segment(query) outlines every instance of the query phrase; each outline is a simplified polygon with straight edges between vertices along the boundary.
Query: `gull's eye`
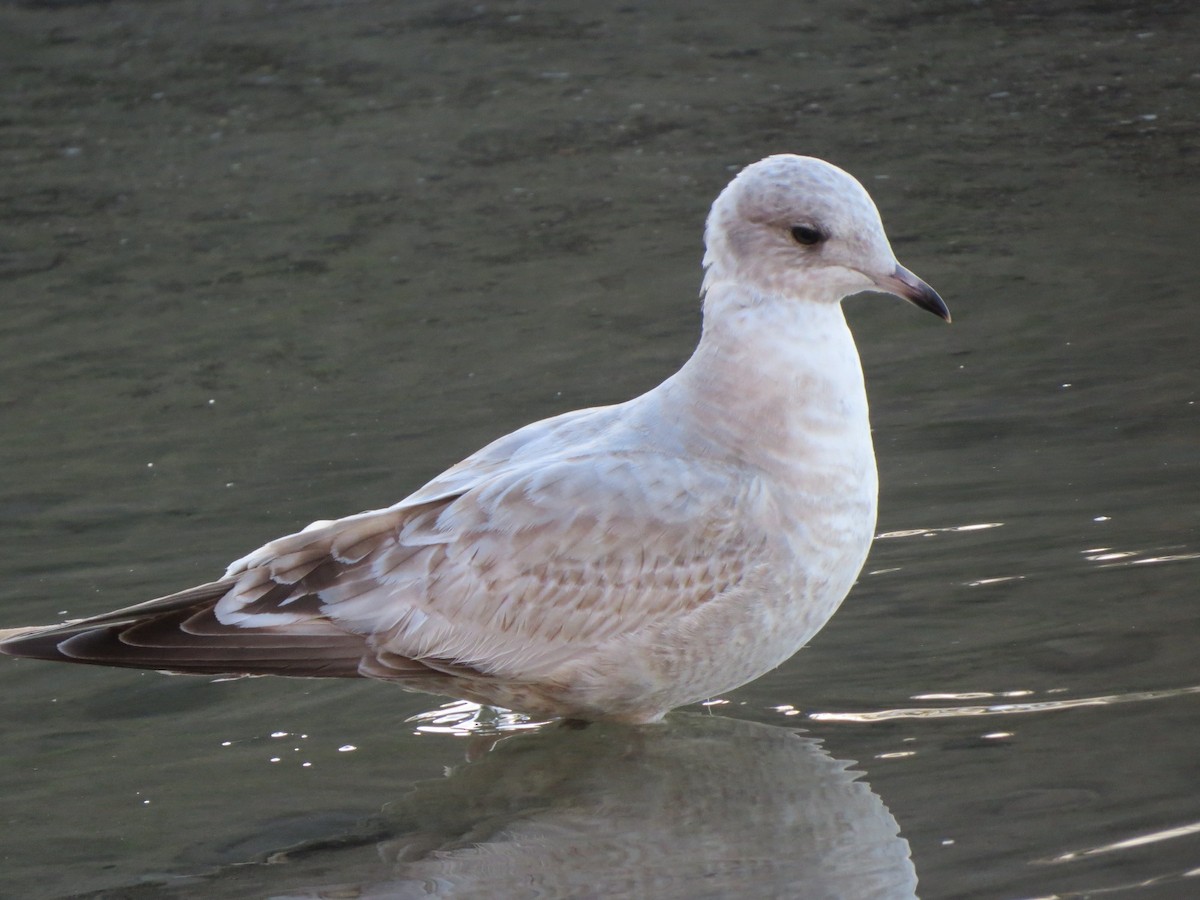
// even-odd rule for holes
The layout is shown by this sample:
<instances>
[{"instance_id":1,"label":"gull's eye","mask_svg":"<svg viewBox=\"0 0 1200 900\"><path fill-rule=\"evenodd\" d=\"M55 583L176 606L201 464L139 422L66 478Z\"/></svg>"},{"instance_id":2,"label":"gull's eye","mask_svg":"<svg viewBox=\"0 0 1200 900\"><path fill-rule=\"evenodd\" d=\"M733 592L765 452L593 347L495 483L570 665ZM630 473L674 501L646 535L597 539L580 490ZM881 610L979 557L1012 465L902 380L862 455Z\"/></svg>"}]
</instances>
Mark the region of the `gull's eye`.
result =
<instances>
[{"instance_id":1,"label":"gull's eye","mask_svg":"<svg viewBox=\"0 0 1200 900\"><path fill-rule=\"evenodd\" d=\"M806 225L797 225L790 228L791 237L799 244L808 246L814 245L825 239L825 235L818 229L814 227Z\"/></svg>"}]
</instances>

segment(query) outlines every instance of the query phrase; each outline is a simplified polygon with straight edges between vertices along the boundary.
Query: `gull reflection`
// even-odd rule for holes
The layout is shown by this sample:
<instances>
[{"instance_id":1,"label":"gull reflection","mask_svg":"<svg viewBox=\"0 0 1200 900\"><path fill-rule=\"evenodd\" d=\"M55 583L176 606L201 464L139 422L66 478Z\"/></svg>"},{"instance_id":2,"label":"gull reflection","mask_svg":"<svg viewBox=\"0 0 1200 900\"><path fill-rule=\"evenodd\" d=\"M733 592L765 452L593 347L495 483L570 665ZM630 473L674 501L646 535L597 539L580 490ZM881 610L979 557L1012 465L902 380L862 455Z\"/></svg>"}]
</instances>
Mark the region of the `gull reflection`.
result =
<instances>
[{"instance_id":1,"label":"gull reflection","mask_svg":"<svg viewBox=\"0 0 1200 900\"><path fill-rule=\"evenodd\" d=\"M848 762L832 759L816 740L781 727L698 714L674 714L662 725L642 727L592 725L578 730L558 725L501 738L491 749L436 780L417 783L360 831L275 852L256 865L228 868L206 884L222 896L374 900L410 898L636 897L653 898L915 898L916 874L895 819ZM205 896L210 892L191 882L188 897Z\"/></svg>"}]
</instances>

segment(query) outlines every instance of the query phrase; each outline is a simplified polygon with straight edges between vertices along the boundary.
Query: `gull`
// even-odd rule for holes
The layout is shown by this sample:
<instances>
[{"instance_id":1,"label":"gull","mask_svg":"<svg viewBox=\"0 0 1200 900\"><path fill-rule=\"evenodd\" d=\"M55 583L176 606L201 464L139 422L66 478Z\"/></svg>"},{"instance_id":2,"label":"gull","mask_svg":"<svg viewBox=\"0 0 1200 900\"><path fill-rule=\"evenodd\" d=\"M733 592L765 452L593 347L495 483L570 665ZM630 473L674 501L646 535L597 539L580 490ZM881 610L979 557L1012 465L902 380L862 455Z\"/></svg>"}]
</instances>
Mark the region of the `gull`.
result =
<instances>
[{"instance_id":1,"label":"gull","mask_svg":"<svg viewBox=\"0 0 1200 900\"><path fill-rule=\"evenodd\" d=\"M578 410L530 424L485 446L393 506L309 525L234 561L217 581L112 612L53 625L0 632L0 651L15 656L193 674L365 677L541 717L651 724L676 707L721 695L777 667L811 639L836 611L858 576L874 536L878 483L861 362L841 307L842 298L864 291L890 292L949 321L948 307L933 289L896 261L871 196L850 174L817 158L782 153L742 169L713 203L705 228L702 335L692 357L660 385L625 403Z\"/></svg>"}]
</instances>

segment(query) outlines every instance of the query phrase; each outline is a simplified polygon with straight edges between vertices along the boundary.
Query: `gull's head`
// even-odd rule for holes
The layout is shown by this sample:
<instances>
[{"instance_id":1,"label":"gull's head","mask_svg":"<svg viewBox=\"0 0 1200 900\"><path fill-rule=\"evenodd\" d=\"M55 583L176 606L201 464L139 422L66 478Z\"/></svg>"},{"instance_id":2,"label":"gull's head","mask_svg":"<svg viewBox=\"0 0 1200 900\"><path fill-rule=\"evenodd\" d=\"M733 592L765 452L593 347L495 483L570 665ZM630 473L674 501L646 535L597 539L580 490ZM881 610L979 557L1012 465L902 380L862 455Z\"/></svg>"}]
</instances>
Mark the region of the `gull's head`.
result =
<instances>
[{"instance_id":1,"label":"gull's head","mask_svg":"<svg viewBox=\"0 0 1200 900\"><path fill-rule=\"evenodd\" d=\"M833 303L861 291L878 290L894 294L949 321L950 313L936 291L897 262L872 199L860 183L846 172L817 158L776 154L744 168L714 202L706 224L705 291L721 281L734 281L760 296L791 297Z\"/></svg>"}]
</instances>

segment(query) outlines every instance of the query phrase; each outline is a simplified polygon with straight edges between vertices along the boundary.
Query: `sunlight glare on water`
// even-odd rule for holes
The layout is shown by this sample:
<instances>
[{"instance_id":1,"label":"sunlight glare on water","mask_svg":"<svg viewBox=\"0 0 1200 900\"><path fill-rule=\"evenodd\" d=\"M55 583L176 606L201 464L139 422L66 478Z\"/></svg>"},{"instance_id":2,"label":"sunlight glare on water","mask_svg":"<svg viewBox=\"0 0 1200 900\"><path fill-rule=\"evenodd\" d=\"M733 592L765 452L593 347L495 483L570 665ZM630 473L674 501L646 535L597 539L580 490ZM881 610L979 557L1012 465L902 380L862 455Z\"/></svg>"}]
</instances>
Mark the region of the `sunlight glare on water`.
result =
<instances>
[{"instance_id":1,"label":"sunlight glare on water","mask_svg":"<svg viewBox=\"0 0 1200 900\"><path fill-rule=\"evenodd\" d=\"M1176 698L1200 693L1200 686L1185 687L1099 696L1013 703L975 704L961 706L900 708L858 712L810 712L806 716L815 721L831 721L864 723L896 719L927 719L1006 715L1062 711L1088 707ZM993 694L985 692L953 695L917 695L911 699L981 699L987 697L1031 696L1034 691L1007 691Z\"/></svg>"}]
</instances>

